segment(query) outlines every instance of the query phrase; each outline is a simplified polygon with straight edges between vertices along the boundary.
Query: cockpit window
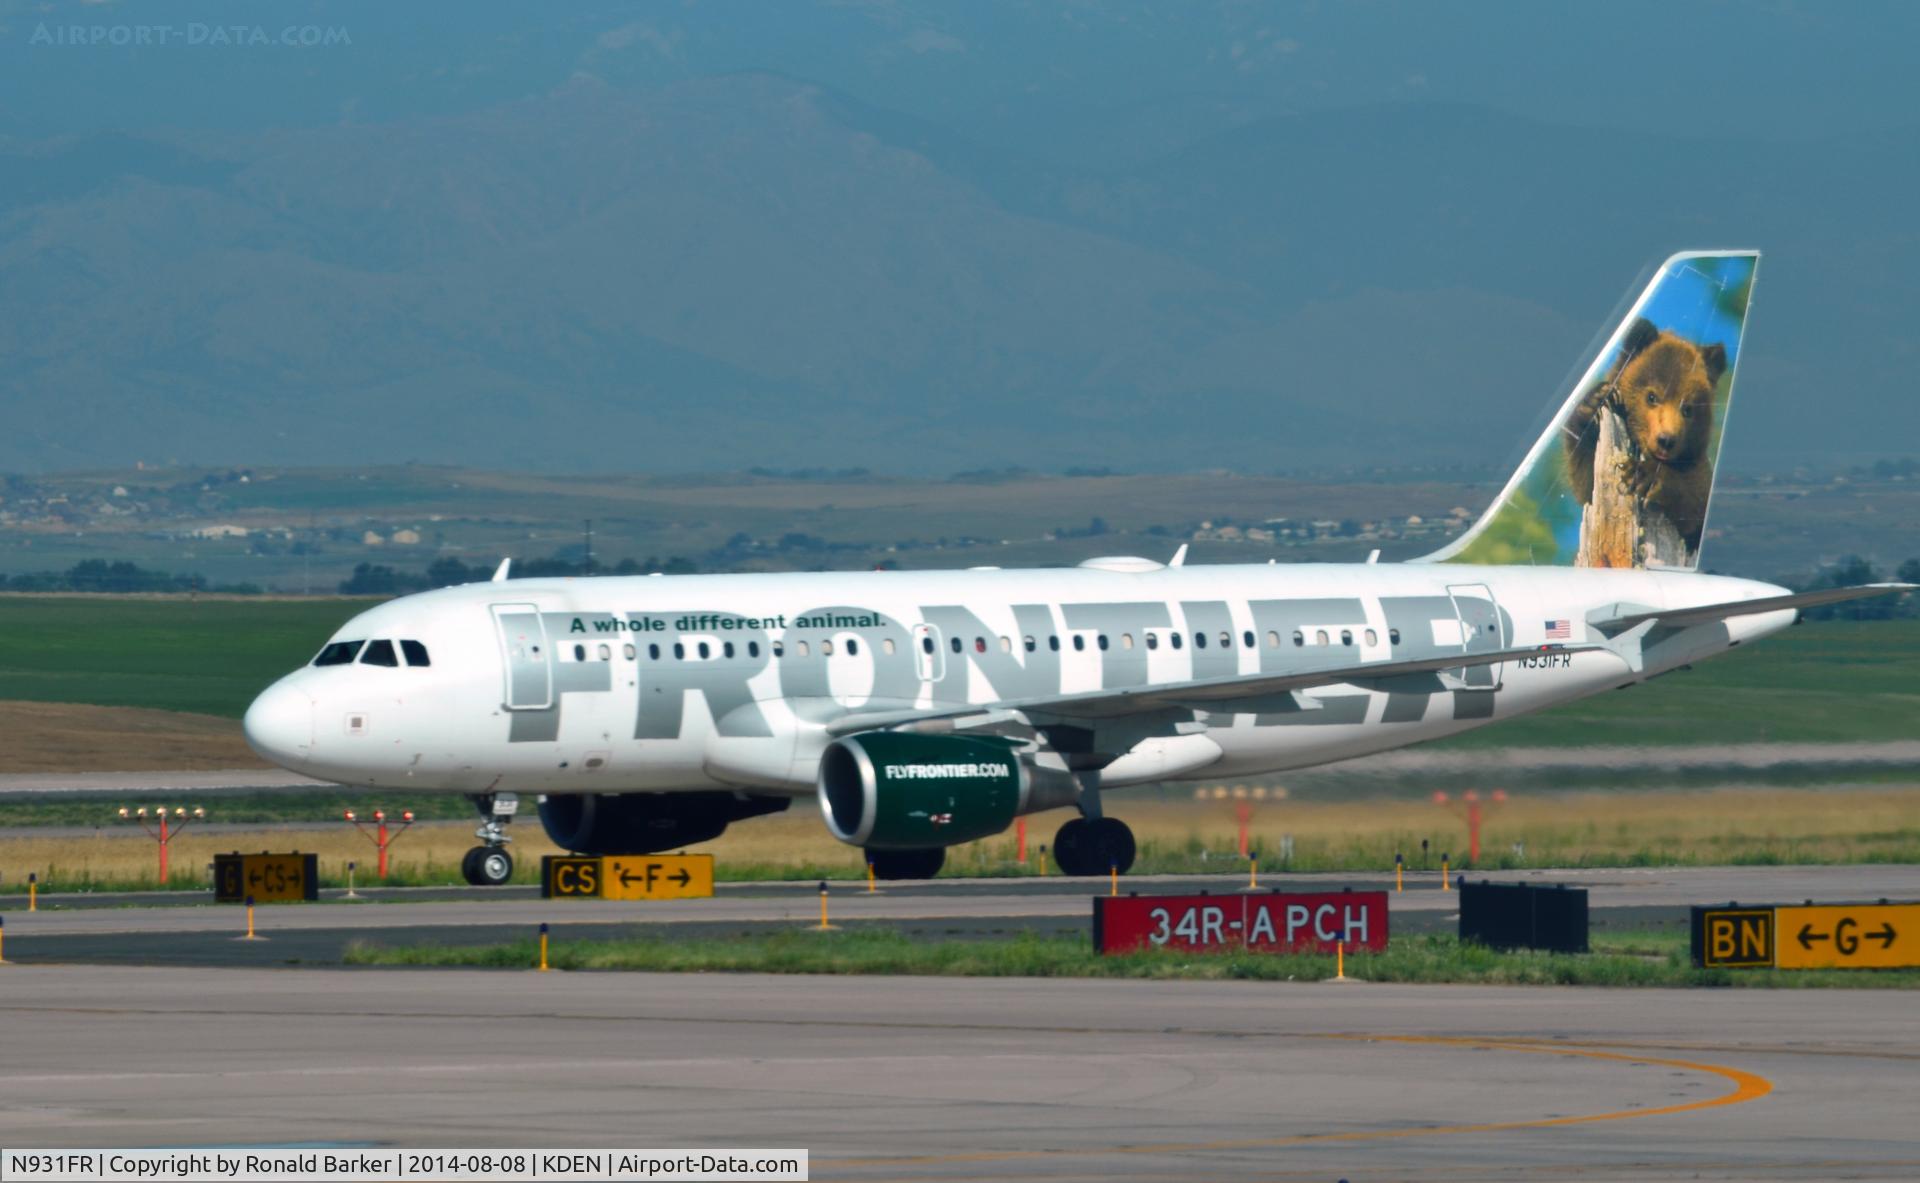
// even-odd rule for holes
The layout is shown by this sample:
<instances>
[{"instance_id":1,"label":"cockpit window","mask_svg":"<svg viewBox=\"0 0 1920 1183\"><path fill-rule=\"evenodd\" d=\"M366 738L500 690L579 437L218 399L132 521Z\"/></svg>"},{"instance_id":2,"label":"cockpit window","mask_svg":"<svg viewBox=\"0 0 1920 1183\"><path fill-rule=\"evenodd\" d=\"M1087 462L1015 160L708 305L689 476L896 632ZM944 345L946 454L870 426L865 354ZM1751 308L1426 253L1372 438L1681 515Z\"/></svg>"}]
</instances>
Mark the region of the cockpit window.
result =
<instances>
[{"instance_id":1,"label":"cockpit window","mask_svg":"<svg viewBox=\"0 0 1920 1183\"><path fill-rule=\"evenodd\" d=\"M400 663L391 640L380 639L368 643L360 658L360 664L389 667L396 667Z\"/></svg>"},{"instance_id":2,"label":"cockpit window","mask_svg":"<svg viewBox=\"0 0 1920 1183\"><path fill-rule=\"evenodd\" d=\"M359 640L330 642L316 657L311 664L317 667L347 664L351 664L365 642Z\"/></svg>"},{"instance_id":3,"label":"cockpit window","mask_svg":"<svg viewBox=\"0 0 1920 1183\"><path fill-rule=\"evenodd\" d=\"M429 667L431 663L428 651L424 644L416 640L406 639L400 641L400 647L408 665L412 667Z\"/></svg>"}]
</instances>

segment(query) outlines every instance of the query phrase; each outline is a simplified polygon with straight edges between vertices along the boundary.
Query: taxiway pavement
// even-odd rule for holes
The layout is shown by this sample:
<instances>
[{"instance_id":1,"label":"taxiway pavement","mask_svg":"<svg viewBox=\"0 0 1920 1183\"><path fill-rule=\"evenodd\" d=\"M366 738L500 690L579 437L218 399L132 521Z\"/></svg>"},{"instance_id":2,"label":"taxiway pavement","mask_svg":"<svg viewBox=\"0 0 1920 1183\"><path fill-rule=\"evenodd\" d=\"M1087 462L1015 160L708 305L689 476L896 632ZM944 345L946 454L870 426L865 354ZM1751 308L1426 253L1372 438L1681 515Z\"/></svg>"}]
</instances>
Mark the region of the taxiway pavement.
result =
<instances>
[{"instance_id":1,"label":"taxiway pavement","mask_svg":"<svg viewBox=\"0 0 1920 1183\"><path fill-rule=\"evenodd\" d=\"M1912 1096L1920 1061L1920 1015L1909 992L1675 991L1247 983L537 973L532 971L287 970L15 965L0 971L0 1143L9 1147L303 1143L341 1145L808 1148L815 1179L1554 1180L1915 1178L1920 1172Z\"/></svg>"}]
</instances>

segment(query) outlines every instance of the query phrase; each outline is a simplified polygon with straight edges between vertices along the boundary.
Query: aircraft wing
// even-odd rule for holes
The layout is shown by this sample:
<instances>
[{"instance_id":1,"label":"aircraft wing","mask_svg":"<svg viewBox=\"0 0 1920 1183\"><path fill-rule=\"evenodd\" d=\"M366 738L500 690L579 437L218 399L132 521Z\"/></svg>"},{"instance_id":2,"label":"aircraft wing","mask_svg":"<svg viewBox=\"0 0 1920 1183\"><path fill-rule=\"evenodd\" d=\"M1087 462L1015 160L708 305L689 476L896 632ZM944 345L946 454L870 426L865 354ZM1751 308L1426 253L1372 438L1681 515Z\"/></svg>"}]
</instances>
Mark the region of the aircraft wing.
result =
<instances>
[{"instance_id":1,"label":"aircraft wing","mask_svg":"<svg viewBox=\"0 0 1920 1183\"><path fill-rule=\"evenodd\" d=\"M1661 628L1681 628L1715 622L1737 616L1826 605L1913 590L1920 585L1901 583L1879 583L1675 609L1657 610L1630 605L1616 604L1590 615L1587 623L1607 634L1628 630L1652 620Z\"/></svg>"},{"instance_id":2,"label":"aircraft wing","mask_svg":"<svg viewBox=\"0 0 1920 1183\"><path fill-rule=\"evenodd\" d=\"M1068 719L1108 719L1172 709L1225 710L1296 691L1491 665L1545 655L1608 650L1602 645L1547 645L1401 661L1380 661L1291 673L1265 673L1171 683L1124 687L979 704L959 704L923 709L850 714L829 724L828 733L838 735L971 716L1037 715Z\"/></svg>"}]
</instances>

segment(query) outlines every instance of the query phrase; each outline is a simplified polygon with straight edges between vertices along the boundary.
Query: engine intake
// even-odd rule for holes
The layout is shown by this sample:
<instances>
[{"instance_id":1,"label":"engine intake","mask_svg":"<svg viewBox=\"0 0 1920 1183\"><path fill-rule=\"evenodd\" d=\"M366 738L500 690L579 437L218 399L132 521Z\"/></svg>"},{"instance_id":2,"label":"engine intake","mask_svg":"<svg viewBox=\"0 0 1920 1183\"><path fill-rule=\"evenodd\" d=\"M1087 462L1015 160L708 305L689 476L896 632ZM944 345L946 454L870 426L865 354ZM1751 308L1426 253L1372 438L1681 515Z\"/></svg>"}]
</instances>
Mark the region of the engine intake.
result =
<instances>
[{"instance_id":1,"label":"engine intake","mask_svg":"<svg viewBox=\"0 0 1920 1183\"><path fill-rule=\"evenodd\" d=\"M955 845L999 833L1021 815L1073 803L1079 788L1068 774L1036 767L1016 754L1014 741L991 737L930 736L891 732L871 732L844 737L827 745L817 777L820 807L829 832L842 842L871 849L914 850Z\"/></svg>"}]
</instances>

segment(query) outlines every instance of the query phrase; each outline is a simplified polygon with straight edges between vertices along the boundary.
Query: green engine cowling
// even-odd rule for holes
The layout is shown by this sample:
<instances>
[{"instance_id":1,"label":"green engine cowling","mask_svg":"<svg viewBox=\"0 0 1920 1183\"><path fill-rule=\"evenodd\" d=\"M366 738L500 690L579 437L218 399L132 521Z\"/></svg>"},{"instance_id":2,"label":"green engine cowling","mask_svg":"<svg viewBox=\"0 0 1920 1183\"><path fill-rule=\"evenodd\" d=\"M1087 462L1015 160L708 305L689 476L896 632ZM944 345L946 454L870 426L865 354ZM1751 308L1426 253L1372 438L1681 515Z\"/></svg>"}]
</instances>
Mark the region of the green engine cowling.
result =
<instances>
[{"instance_id":1,"label":"green engine cowling","mask_svg":"<svg viewBox=\"0 0 1920 1183\"><path fill-rule=\"evenodd\" d=\"M840 841L871 849L921 849L956 845L1001 832L1019 815L1072 803L1078 790L1068 775L1035 768L1020 758L1017 742L996 737L935 736L879 731L843 737L827 746L818 775L818 798L828 830Z\"/></svg>"}]
</instances>

